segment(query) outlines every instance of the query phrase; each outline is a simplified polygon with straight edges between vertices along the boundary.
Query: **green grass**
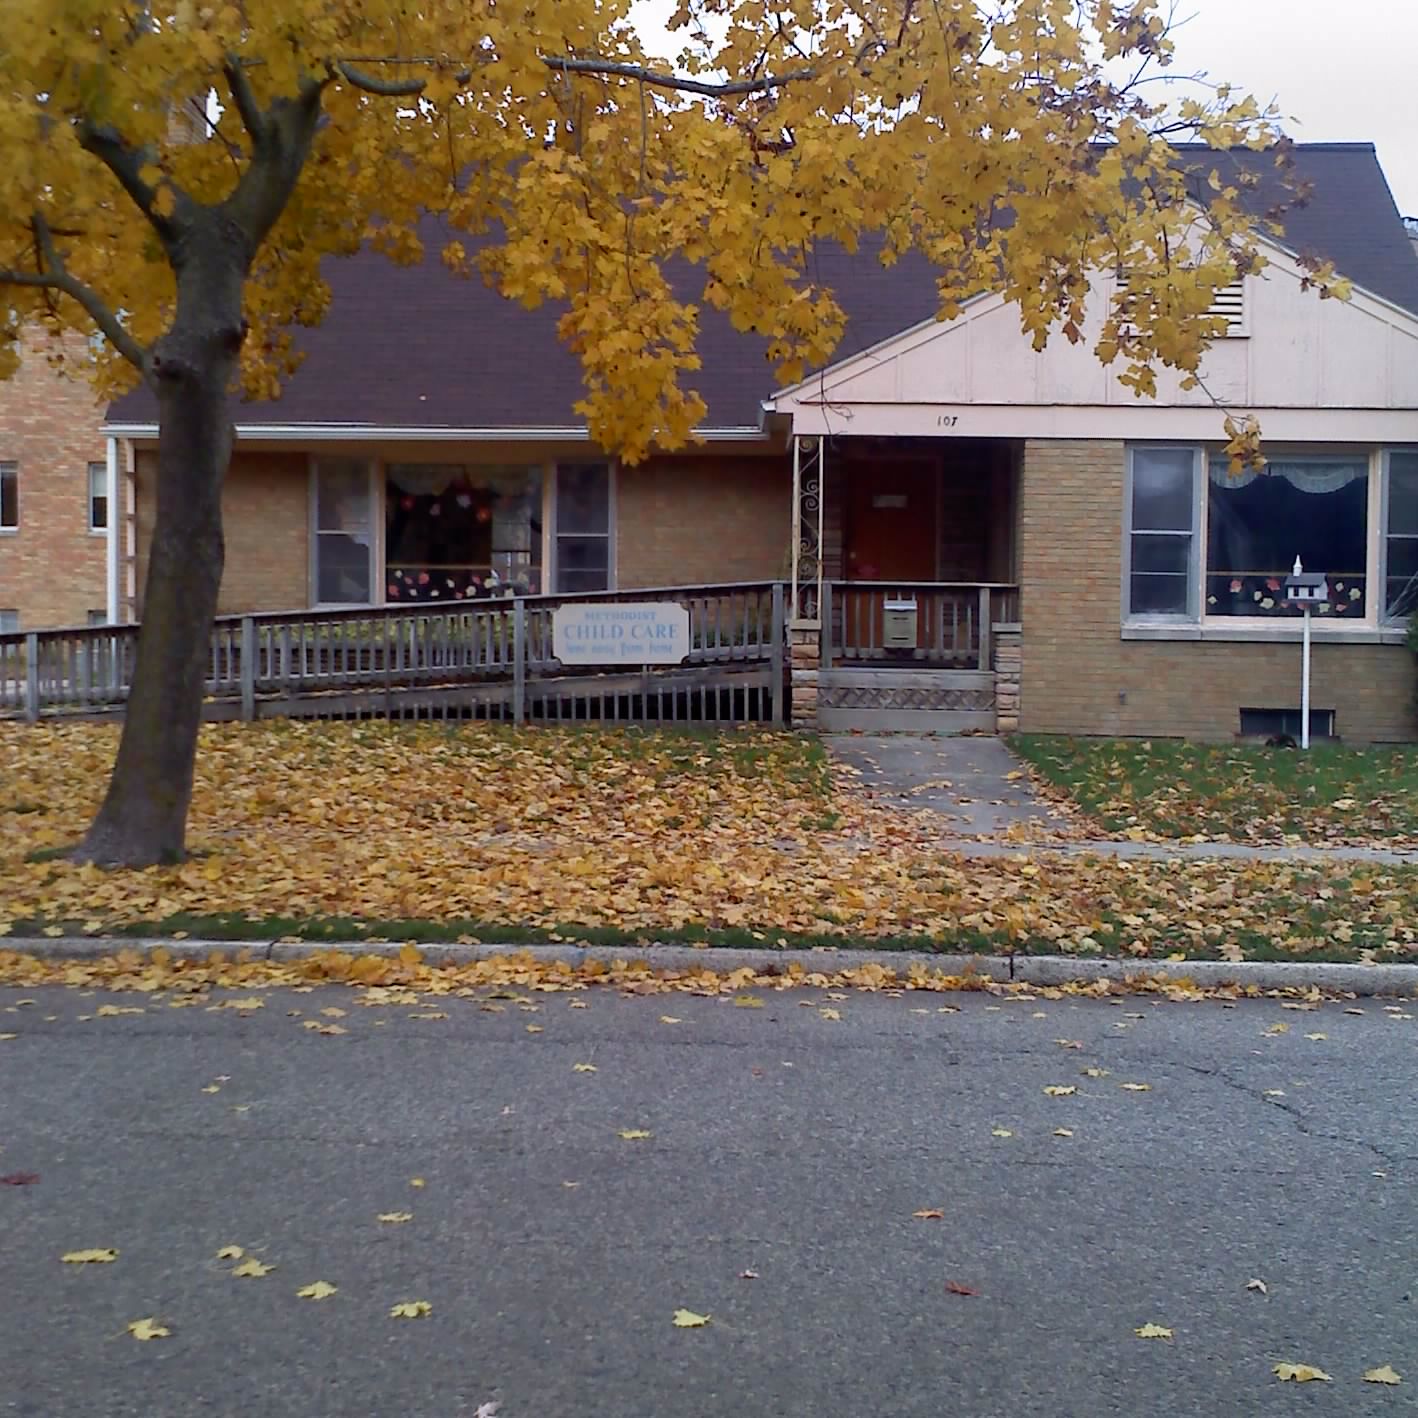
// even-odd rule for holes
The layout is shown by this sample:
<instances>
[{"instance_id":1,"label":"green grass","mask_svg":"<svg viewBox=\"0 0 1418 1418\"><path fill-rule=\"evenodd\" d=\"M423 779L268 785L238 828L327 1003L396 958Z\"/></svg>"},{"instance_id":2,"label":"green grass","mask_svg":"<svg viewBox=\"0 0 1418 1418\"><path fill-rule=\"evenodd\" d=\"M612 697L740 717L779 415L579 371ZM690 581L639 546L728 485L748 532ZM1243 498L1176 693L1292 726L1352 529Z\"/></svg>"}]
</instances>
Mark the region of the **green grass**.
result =
<instances>
[{"instance_id":1,"label":"green grass","mask_svg":"<svg viewBox=\"0 0 1418 1418\"><path fill-rule=\"evenodd\" d=\"M1370 841L1381 844L1418 839L1418 747L1349 748L1328 744L1316 745L1307 752L1256 745L1206 745L1174 740L1121 740L1022 735L1011 740L1012 747L1051 787L1066 795L1111 834L1135 828L1164 837L1203 836L1241 841L1274 842L1291 835L1316 844Z\"/></svg>"}]
</instances>

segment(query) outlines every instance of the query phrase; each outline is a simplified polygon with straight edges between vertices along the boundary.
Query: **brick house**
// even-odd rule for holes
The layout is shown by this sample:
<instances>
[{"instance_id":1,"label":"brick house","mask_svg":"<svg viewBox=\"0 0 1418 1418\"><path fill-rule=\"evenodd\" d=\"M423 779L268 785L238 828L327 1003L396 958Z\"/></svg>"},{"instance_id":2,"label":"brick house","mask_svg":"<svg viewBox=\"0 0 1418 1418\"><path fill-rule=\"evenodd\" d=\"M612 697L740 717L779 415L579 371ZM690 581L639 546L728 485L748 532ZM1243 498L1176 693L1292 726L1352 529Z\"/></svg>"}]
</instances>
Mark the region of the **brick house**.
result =
<instances>
[{"instance_id":1,"label":"brick house","mask_svg":"<svg viewBox=\"0 0 1418 1418\"><path fill-rule=\"evenodd\" d=\"M54 347L40 336L25 340L19 371L0 385L0 631L98 623L117 618L118 602L110 607L107 571L110 523L107 451L114 444L103 434L104 406L79 372L66 373L53 361ZM85 351L81 341L75 341L70 357L82 357Z\"/></svg>"},{"instance_id":2,"label":"brick house","mask_svg":"<svg viewBox=\"0 0 1418 1418\"><path fill-rule=\"evenodd\" d=\"M300 335L307 358L278 403L243 406L225 495L228 548L222 611L443 602L516 591L561 593L765 579L792 583L796 714L827 726L970 728L1215 737L1296 727L1300 622L1276 592L1295 557L1328 576L1329 594L1315 617L1314 730L1357 742L1411 739L1414 664L1403 644L1405 618L1418 606L1418 263L1371 146L1315 144L1297 148L1298 171L1315 189L1267 251L1271 265L1218 298L1229 332L1207 355L1207 388L1228 407L1260 418L1270 461L1265 473L1232 477L1219 457L1222 416L1206 393L1163 379L1156 398L1139 401L1081 345L1056 340L1036 355L999 297L977 297L951 322L935 321L934 273L922 260L883 268L872 253L819 252L816 275L836 291L850 319L836 362L795 387L774 391L760 340L703 311L697 387L709 406L698 448L627 467L591 445L575 413L580 370L557 339L555 310L526 311L443 271L438 224L428 222L426 262L400 269L369 253L330 265L334 301L323 326ZM110 407L106 429L135 529L114 540L110 576L138 588L153 509L154 409L141 390ZM1303 289L1297 251L1327 256L1356 286L1351 302L1321 301ZM1254 164L1268 205L1268 157L1206 154L1205 164Z\"/></svg>"}]
</instances>

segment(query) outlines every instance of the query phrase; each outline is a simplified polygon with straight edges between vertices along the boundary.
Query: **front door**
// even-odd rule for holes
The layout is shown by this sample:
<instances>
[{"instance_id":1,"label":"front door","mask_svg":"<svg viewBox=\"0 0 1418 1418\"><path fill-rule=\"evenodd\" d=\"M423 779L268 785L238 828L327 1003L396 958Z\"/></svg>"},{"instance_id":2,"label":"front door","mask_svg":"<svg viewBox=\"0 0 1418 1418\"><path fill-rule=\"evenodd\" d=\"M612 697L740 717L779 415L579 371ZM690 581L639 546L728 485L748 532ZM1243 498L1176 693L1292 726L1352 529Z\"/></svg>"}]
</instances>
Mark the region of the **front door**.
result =
<instances>
[{"instance_id":1,"label":"front door","mask_svg":"<svg viewBox=\"0 0 1418 1418\"><path fill-rule=\"evenodd\" d=\"M937 578L937 528L939 469L934 460L918 458L882 459L849 464L846 470L846 513L844 529L844 569L847 580L918 582Z\"/></svg>"}]
</instances>

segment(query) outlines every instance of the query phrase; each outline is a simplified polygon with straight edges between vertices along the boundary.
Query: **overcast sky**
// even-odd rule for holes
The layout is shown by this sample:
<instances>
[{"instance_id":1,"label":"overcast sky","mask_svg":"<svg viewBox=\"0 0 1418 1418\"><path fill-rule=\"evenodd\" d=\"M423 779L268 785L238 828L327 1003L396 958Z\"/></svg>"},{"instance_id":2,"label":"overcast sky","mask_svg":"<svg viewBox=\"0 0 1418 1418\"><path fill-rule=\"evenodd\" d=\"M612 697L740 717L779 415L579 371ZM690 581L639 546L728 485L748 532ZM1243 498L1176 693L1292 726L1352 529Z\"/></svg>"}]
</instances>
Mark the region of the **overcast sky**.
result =
<instances>
[{"instance_id":1,"label":"overcast sky","mask_svg":"<svg viewBox=\"0 0 1418 1418\"><path fill-rule=\"evenodd\" d=\"M1373 141L1401 212L1418 216L1418 0L1177 0L1177 13L1187 21L1177 29L1177 72L1205 71L1267 101L1275 98L1287 119L1286 128L1297 141ZM656 23L672 12L675 0L641 0L645 41L653 48Z\"/></svg>"}]
</instances>

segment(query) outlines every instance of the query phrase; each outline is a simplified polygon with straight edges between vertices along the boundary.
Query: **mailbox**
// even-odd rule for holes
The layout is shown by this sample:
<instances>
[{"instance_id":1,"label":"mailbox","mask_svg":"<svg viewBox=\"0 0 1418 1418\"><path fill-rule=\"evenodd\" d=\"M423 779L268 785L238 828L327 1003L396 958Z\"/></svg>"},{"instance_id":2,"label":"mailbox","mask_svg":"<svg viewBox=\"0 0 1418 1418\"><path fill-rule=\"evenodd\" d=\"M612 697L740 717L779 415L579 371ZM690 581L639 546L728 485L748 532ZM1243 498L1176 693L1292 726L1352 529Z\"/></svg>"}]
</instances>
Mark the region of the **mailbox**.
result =
<instances>
[{"instance_id":1,"label":"mailbox","mask_svg":"<svg viewBox=\"0 0 1418 1418\"><path fill-rule=\"evenodd\" d=\"M1325 576L1321 573L1307 573L1303 571L1300 558L1296 557L1292 573L1286 579L1284 585L1285 601L1303 606L1307 606L1327 601L1328 589Z\"/></svg>"},{"instance_id":2,"label":"mailbox","mask_svg":"<svg viewBox=\"0 0 1418 1418\"><path fill-rule=\"evenodd\" d=\"M918 642L918 610L915 598L888 598L884 601L883 614L883 647L889 649L916 649Z\"/></svg>"}]
</instances>

